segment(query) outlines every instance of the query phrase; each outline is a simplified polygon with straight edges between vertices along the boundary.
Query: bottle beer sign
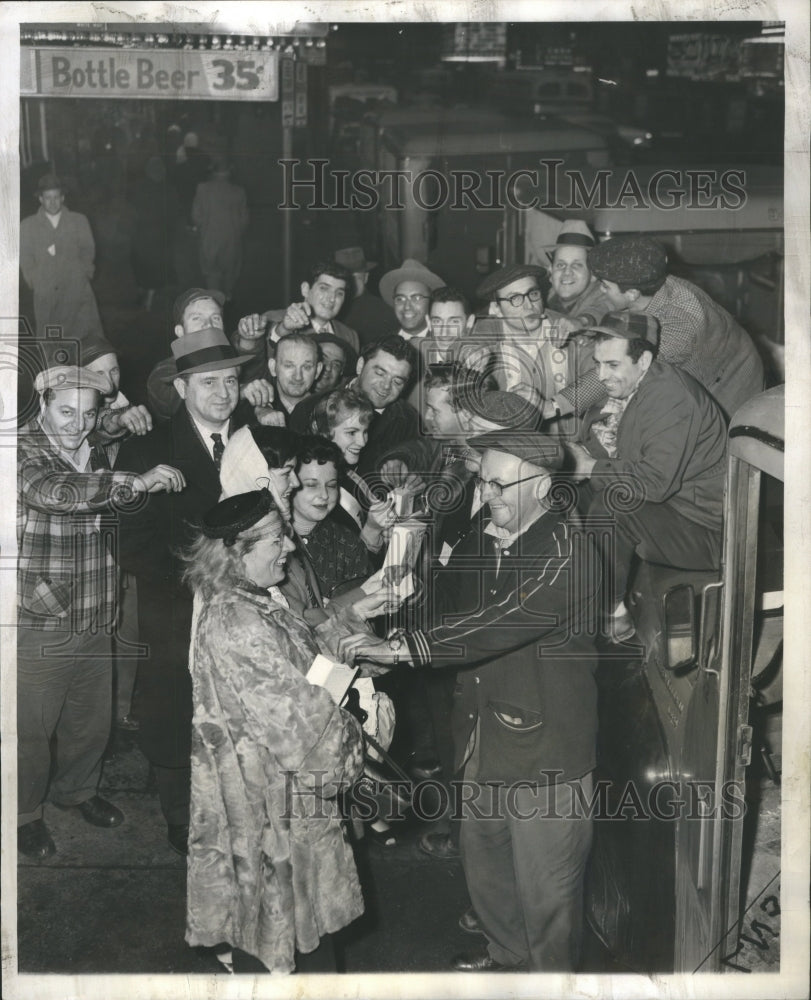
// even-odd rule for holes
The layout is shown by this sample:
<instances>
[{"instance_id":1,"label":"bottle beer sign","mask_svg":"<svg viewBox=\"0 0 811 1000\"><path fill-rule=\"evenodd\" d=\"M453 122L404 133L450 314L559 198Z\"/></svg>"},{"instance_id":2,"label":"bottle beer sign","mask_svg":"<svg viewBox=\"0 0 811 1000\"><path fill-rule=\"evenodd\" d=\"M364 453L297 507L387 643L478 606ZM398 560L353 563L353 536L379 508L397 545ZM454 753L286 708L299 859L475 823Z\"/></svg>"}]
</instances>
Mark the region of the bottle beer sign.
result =
<instances>
[{"instance_id":1,"label":"bottle beer sign","mask_svg":"<svg viewBox=\"0 0 811 1000\"><path fill-rule=\"evenodd\" d=\"M154 98L171 100L194 99L256 101L278 101L278 54L274 52L213 52L59 48L47 47L24 51L21 78L21 95L79 98Z\"/></svg>"}]
</instances>

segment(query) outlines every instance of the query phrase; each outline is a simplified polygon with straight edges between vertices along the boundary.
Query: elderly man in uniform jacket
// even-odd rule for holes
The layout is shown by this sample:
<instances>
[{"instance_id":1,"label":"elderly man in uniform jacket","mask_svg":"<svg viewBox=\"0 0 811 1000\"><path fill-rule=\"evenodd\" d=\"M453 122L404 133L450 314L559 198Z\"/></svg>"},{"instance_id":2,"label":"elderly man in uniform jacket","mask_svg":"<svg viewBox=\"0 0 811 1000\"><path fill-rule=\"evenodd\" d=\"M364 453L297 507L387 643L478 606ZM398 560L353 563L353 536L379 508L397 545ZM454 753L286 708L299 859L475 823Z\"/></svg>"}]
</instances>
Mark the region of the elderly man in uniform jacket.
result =
<instances>
[{"instance_id":1,"label":"elderly man in uniform jacket","mask_svg":"<svg viewBox=\"0 0 811 1000\"><path fill-rule=\"evenodd\" d=\"M192 612L192 596L182 581L182 568L177 553L191 542L193 525L220 499L219 463L230 433L235 429L234 413L238 402L238 372L248 358L238 355L221 330L213 327L177 338L171 345L175 361L174 387L184 403L171 419L142 438L133 438L123 443L115 467L136 472L162 462L181 470L186 484L181 493L154 496L138 511L120 517L119 561L125 569L135 575L138 583L140 640L148 646L148 654L139 664L135 710L140 720L140 746L153 767L171 848L186 853L189 817L192 693L188 667L188 651Z\"/></svg>"},{"instance_id":2,"label":"elderly man in uniform jacket","mask_svg":"<svg viewBox=\"0 0 811 1000\"><path fill-rule=\"evenodd\" d=\"M596 752L597 698L592 614L596 600L593 567L588 566L585 540L546 499L551 483L550 474L562 465L562 447L553 439L532 431L496 431L476 439L481 453L481 496L491 519L459 543L444 578L437 579L431 628L375 642L346 640L340 649L344 657L359 655L379 662L448 667L460 671L452 717L457 768L464 768L460 847L470 898L488 943L486 951L453 959L456 971L573 971L577 966L582 932L584 877L593 828L588 809Z\"/></svg>"}]
</instances>

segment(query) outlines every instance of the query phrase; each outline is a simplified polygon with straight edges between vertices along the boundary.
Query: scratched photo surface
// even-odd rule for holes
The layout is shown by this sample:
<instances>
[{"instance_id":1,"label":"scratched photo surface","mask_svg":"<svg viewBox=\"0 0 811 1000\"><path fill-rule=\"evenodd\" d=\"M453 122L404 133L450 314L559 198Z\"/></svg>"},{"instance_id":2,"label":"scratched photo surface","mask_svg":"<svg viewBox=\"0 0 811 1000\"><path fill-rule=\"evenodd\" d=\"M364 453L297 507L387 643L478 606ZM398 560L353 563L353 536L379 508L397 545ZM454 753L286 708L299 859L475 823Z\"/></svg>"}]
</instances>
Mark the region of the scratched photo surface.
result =
<instances>
[{"instance_id":1,"label":"scratched photo surface","mask_svg":"<svg viewBox=\"0 0 811 1000\"><path fill-rule=\"evenodd\" d=\"M443 996L807 996L809 749L806 635L809 394L809 10L793 0L734 9L718 4L545 4L211 4L6 4L0 16L5 130L0 474L7 497L2 516L3 994L10 997Z\"/></svg>"}]
</instances>

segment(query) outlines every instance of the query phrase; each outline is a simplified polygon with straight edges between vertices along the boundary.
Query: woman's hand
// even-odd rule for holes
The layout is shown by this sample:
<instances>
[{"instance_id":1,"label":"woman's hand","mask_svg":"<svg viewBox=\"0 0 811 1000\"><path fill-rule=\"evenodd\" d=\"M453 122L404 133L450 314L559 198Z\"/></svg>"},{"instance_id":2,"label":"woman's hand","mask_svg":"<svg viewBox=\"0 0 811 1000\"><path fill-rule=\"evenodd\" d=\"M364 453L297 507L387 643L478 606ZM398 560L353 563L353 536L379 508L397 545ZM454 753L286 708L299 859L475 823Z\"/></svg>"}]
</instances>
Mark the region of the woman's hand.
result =
<instances>
[{"instance_id":1,"label":"woman's hand","mask_svg":"<svg viewBox=\"0 0 811 1000\"><path fill-rule=\"evenodd\" d=\"M393 613L398 609L402 601L393 587L387 585L381 581L375 589L360 594L358 600L354 601L352 605L354 612L360 617L366 619L373 618L384 613Z\"/></svg>"}]
</instances>

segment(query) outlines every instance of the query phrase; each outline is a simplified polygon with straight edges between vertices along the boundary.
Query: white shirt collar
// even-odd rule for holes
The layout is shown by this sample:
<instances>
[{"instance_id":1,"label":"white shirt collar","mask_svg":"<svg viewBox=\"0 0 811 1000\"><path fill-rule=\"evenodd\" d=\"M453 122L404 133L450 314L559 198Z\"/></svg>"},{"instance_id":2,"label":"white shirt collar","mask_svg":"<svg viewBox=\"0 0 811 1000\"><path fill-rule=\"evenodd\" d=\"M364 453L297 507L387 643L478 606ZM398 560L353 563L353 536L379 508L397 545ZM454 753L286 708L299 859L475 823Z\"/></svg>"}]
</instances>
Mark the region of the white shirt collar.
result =
<instances>
[{"instance_id":1,"label":"white shirt collar","mask_svg":"<svg viewBox=\"0 0 811 1000\"><path fill-rule=\"evenodd\" d=\"M516 532L512 533L501 527L494 525L492 521L489 521L484 528L484 533L494 537L499 541L499 546L502 551L507 549L537 521L548 511L545 506L539 505L537 510L525 525L524 525Z\"/></svg>"},{"instance_id":2,"label":"white shirt collar","mask_svg":"<svg viewBox=\"0 0 811 1000\"><path fill-rule=\"evenodd\" d=\"M60 209L60 212L54 215L45 212L46 217L52 226L53 228L57 228L61 218L62 211Z\"/></svg>"},{"instance_id":3,"label":"white shirt collar","mask_svg":"<svg viewBox=\"0 0 811 1000\"><path fill-rule=\"evenodd\" d=\"M430 329L427 323L422 330L414 332L408 332L402 329L398 331L400 337L407 341L414 339L423 339L429 334Z\"/></svg>"},{"instance_id":4,"label":"white shirt collar","mask_svg":"<svg viewBox=\"0 0 811 1000\"><path fill-rule=\"evenodd\" d=\"M191 420L196 428L212 459L214 458L214 443L211 436L214 433L219 433L222 437L223 446L227 443L230 418L223 423L220 427L213 430L206 427L189 414Z\"/></svg>"}]
</instances>

